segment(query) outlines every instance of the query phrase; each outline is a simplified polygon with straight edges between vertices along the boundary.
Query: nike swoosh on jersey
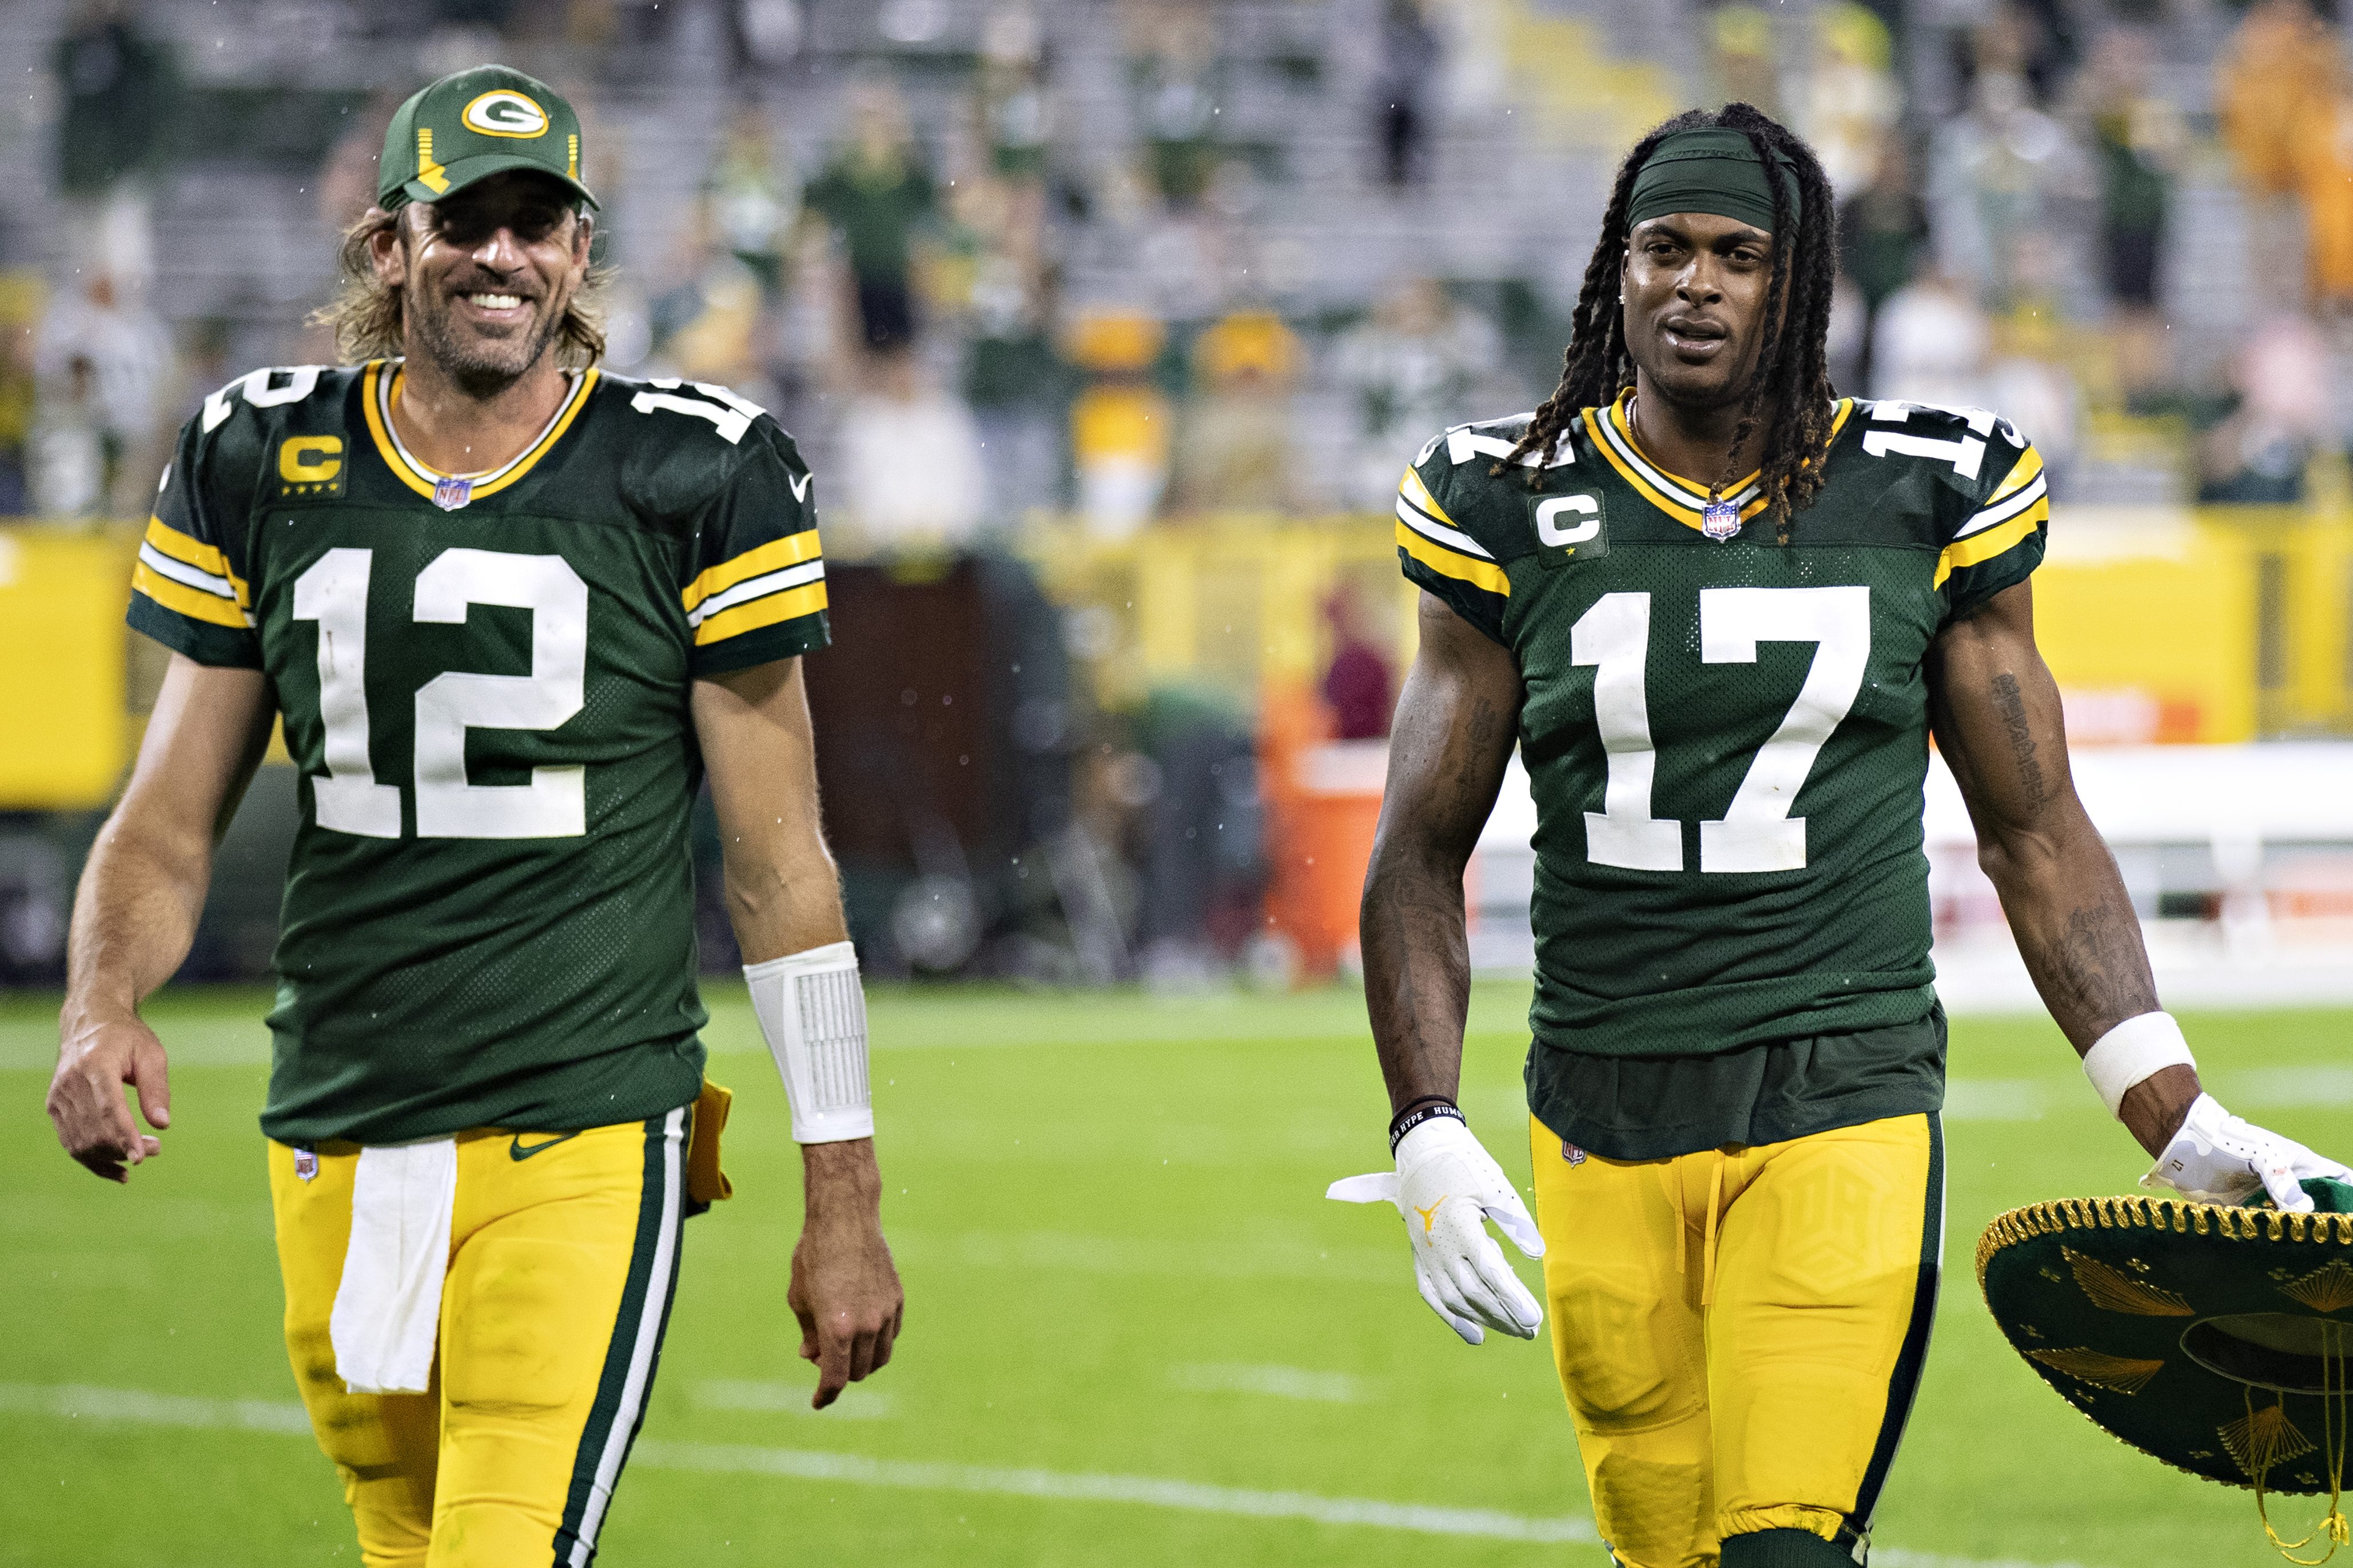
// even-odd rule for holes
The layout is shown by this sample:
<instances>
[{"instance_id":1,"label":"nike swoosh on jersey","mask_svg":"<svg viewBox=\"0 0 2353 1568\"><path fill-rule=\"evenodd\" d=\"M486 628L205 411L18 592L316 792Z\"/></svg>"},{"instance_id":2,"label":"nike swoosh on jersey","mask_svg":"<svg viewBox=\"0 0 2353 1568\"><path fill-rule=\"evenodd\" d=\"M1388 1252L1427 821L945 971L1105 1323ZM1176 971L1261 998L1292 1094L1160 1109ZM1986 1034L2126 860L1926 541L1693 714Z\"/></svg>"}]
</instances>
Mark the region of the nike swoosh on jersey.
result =
<instances>
[{"instance_id":1,"label":"nike swoosh on jersey","mask_svg":"<svg viewBox=\"0 0 2353 1568\"><path fill-rule=\"evenodd\" d=\"M580 1132L576 1131L551 1138L543 1142L526 1147L522 1142L520 1134L515 1135L511 1142L510 1154L512 1159L518 1162L524 1160L556 1145L579 1136Z\"/></svg>"},{"instance_id":2,"label":"nike swoosh on jersey","mask_svg":"<svg viewBox=\"0 0 2353 1568\"><path fill-rule=\"evenodd\" d=\"M806 502L807 490L812 476L805 473L797 477L788 477L788 483L797 501Z\"/></svg>"}]
</instances>

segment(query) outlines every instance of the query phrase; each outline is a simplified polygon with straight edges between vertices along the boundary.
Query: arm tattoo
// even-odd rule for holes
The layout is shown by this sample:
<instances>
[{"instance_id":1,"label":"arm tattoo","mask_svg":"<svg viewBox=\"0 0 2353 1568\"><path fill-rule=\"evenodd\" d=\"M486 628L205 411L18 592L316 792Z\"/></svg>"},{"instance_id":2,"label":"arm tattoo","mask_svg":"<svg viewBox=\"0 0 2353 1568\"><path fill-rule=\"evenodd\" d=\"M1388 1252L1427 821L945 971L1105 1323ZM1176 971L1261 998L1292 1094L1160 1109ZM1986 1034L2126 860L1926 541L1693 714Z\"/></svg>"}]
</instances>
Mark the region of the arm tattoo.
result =
<instances>
[{"instance_id":1,"label":"arm tattoo","mask_svg":"<svg viewBox=\"0 0 2353 1568\"><path fill-rule=\"evenodd\" d=\"M2155 1009L2158 1001L2149 984L2139 930L2127 904L2105 901L2075 908L2068 914L2066 927L2049 956L2051 990L2048 1001L2054 1017L2070 1029L2094 1036L2116 1021Z\"/></svg>"},{"instance_id":2,"label":"arm tattoo","mask_svg":"<svg viewBox=\"0 0 2353 1568\"><path fill-rule=\"evenodd\" d=\"M2037 745L2032 735L2020 684L2014 676L2006 672L1995 675L1992 684L1995 703L2000 713L2013 759L2031 811L2039 812L2050 797L2037 753Z\"/></svg>"}]
</instances>

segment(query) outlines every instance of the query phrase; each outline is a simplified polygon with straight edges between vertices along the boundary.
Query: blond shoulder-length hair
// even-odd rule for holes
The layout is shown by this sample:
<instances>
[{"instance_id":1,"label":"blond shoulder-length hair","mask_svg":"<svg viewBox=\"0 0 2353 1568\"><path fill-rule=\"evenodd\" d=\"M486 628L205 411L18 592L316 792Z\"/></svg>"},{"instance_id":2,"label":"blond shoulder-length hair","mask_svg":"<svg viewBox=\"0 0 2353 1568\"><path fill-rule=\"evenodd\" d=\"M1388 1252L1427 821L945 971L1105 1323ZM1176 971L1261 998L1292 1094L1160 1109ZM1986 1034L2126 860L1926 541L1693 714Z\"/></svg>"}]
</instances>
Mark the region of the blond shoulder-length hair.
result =
<instances>
[{"instance_id":1,"label":"blond shoulder-length hair","mask_svg":"<svg viewBox=\"0 0 2353 1568\"><path fill-rule=\"evenodd\" d=\"M338 254L338 283L333 300L311 316L311 323L333 330L340 362L353 363L405 353L403 289L385 283L375 274L372 245L378 235L392 234L405 243L400 212L373 207L343 235ZM567 305L555 340L558 363L566 368L586 368L605 355L604 300L614 269L592 263Z\"/></svg>"}]
</instances>

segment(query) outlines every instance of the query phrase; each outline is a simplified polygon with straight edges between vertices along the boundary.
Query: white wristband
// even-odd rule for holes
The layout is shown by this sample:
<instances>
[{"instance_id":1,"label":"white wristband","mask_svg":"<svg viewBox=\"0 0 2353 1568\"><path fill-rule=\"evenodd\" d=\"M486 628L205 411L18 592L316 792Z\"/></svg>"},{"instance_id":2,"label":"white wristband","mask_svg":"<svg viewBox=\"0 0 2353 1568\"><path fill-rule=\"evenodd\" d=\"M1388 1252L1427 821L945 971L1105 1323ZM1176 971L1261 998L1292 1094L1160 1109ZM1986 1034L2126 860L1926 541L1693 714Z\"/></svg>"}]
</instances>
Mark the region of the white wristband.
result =
<instances>
[{"instance_id":1,"label":"white wristband","mask_svg":"<svg viewBox=\"0 0 2353 1568\"><path fill-rule=\"evenodd\" d=\"M2084 1054L2084 1070L2113 1116L2119 1115L2122 1100L2132 1088L2169 1066L2196 1066L2178 1022L2168 1013L2160 1011L2136 1016L2110 1028Z\"/></svg>"},{"instance_id":2,"label":"white wristband","mask_svg":"<svg viewBox=\"0 0 2353 1568\"><path fill-rule=\"evenodd\" d=\"M784 1080L791 1110L791 1135L802 1144L870 1138L874 1130L869 1078L866 1011L853 945L846 940L744 967L744 971L762 1032Z\"/></svg>"}]
</instances>

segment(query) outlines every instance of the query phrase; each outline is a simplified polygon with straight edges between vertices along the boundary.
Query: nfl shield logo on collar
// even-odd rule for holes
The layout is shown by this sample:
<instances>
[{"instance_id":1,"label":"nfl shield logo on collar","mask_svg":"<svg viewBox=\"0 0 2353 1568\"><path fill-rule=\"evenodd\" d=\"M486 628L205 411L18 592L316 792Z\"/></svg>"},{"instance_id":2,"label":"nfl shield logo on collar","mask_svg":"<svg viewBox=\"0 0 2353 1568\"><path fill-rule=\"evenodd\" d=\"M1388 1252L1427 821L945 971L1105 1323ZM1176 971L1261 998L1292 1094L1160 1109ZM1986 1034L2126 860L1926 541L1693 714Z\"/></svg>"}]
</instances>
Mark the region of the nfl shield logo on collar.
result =
<instances>
[{"instance_id":1,"label":"nfl shield logo on collar","mask_svg":"<svg viewBox=\"0 0 2353 1568\"><path fill-rule=\"evenodd\" d=\"M1718 542L1728 541L1739 532L1743 525L1739 509L1729 501L1710 502L1703 510L1701 531L1707 538Z\"/></svg>"},{"instance_id":2,"label":"nfl shield logo on collar","mask_svg":"<svg viewBox=\"0 0 2353 1568\"><path fill-rule=\"evenodd\" d=\"M436 506L447 511L453 511L464 508L470 500L472 479L466 476L448 475L440 477L436 483L431 499Z\"/></svg>"}]
</instances>

